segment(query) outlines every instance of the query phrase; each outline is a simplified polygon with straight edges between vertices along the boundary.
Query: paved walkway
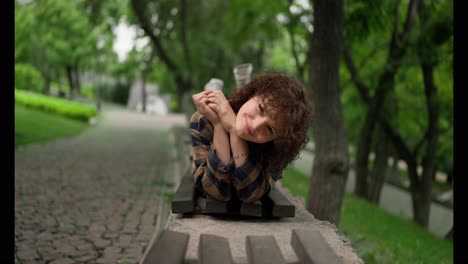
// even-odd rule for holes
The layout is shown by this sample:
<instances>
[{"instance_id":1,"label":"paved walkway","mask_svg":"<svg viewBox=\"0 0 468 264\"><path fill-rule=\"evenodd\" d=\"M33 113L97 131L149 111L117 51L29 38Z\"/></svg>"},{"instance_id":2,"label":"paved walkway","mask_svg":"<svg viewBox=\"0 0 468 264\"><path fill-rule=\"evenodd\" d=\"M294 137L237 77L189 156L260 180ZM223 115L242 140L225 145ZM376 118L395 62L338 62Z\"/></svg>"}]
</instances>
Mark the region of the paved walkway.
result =
<instances>
[{"instance_id":1,"label":"paved walkway","mask_svg":"<svg viewBox=\"0 0 468 264\"><path fill-rule=\"evenodd\" d=\"M15 152L15 263L138 263L158 224L158 213L164 201L160 196L170 185L177 159L173 149L174 139L170 131L171 125L183 125L186 119L180 115L171 115L164 117L144 115L105 105L103 109L104 118L96 125L78 136L46 143L34 144L18 148Z\"/></svg>"}]
</instances>

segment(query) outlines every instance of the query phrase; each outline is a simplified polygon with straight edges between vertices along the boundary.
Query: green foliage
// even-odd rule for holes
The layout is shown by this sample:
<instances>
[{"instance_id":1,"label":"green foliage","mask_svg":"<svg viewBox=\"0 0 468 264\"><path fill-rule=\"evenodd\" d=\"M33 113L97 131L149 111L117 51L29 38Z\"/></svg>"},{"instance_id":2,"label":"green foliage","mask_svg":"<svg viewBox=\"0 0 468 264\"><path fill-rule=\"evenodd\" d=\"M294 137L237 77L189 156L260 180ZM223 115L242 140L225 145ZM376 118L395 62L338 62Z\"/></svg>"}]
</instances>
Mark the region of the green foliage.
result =
<instances>
[{"instance_id":1,"label":"green foliage","mask_svg":"<svg viewBox=\"0 0 468 264\"><path fill-rule=\"evenodd\" d=\"M451 1L429 1L424 3L424 8L416 22L405 46L405 50L400 67L394 79L395 83L394 90L388 93L384 110L384 116L401 136L407 146L412 150L422 139L426 132L428 123L427 107L421 70L421 58L434 65L434 76L438 91L436 98L440 112L439 119L439 148L437 152L437 169L447 171L452 167L453 153L453 18L453 9ZM361 78L369 89L369 93L373 95L379 78L387 65L388 50L395 18L394 13L396 7L399 11L399 32L403 31L403 23L406 18L408 2L400 1L399 5L395 6L396 2L382 1L354 0L345 5L345 45L351 53ZM357 92L355 85L352 81L347 70L340 70L342 93L341 97L345 118L346 129L350 142L356 144L367 108ZM424 145L420 152L421 155L424 150Z\"/></svg>"},{"instance_id":2,"label":"green foliage","mask_svg":"<svg viewBox=\"0 0 468 264\"><path fill-rule=\"evenodd\" d=\"M15 35L15 63L22 62L27 62L29 57L30 57L31 47L30 37L33 33L34 18L31 11L29 7L23 7L18 4L18 1L15 1Z\"/></svg>"},{"instance_id":3,"label":"green foliage","mask_svg":"<svg viewBox=\"0 0 468 264\"><path fill-rule=\"evenodd\" d=\"M24 64L16 63L15 66L15 86L17 89L37 91L42 91L44 84L44 80L40 72L33 66L29 64Z\"/></svg>"},{"instance_id":4,"label":"green foliage","mask_svg":"<svg viewBox=\"0 0 468 264\"><path fill-rule=\"evenodd\" d=\"M144 17L150 22L150 27L160 40L161 44L170 60L175 64L179 73L186 82L189 78L194 85L193 91L188 91L188 86L179 84L173 88L176 98L181 98L181 94L185 92L194 93L201 90L210 78L218 78L224 80L224 91L229 95L235 85L232 70L235 65L248 62L252 63L254 67L253 75L263 69L264 49L277 38L281 36L275 16L286 2L281 1L236 1L232 2L218 1L187 1L186 27L182 26L181 14L182 10L180 1L169 0L161 1L146 1L142 0L145 10L144 14L129 14L128 19L131 23L138 25L137 15ZM184 27L188 46L184 48L182 38L183 34L182 29ZM175 79L174 71L167 71L165 78ZM167 67L166 63L161 61L162 67ZM160 86L164 89L172 89L172 87ZM161 81L169 82L166 80L157 80L158 85ZM152 71L161 71L158 67ZM196 7L197 12L190 12Z\"/></svg>"},{"instance_id":5,"label":"green foliage","mask_svg":"<svg viewBox=\"0 0 468 264\"><path fill-rule=\"evenodd\" d=\"M283 33L282 38L278 40L271 44L272 47L268 50L266 55L265 62L266 68L281 71L290 74L295 74L295 68L293 59L291 55L291 44L288 39L289 37L284 33L284 29L282 29Z\"/></svg>"},{"instance_id":6,"label":"green foliage","mask_svg":"<svg viewBox=\"0 0 468 264\"><path fill-rule=\"evenodd\" d=\"M417 225L411 221L405 220L351 194L346 194L344 201L339 229L344 234L351 240L352 246L366 263L381 263L385 264L402 263L452 263L453 253L453 242L438 238L423 228ZM292 167L287 167L281 183L290 190L293 194L307 199L309 180L307 176Z\"/></svg>"},{"instance_id":7,"label":"green foliage","mask_svg":"<svg viewBox=\"0 0 468 264\"><path fill-rule=\"evenodd\" d=\"M180 107L178 103L178 102L175 97L170 97L169 106L169 111L173 112L177 112Z\"/></svg>"},{"instance_id":8,"label":"green foliage","mask_svg":"<svg viewBox=\"0 0 468 264\"><path fill-rule=\"evenodd\" d=\"M78 2L58 0L42 1L35 8L35 12L38 30L42 33L40 37L44 44L46 44L48 50L56 55L57 63L64 63L62 65L73 64L81 57L91 54L91 49L96 45L97 39L97 32L93 31L83 9L77 7Z\"/></svg>"},{"instance_id":9,"label":"green foliage","mask_svg":"<svg viewBox=\"0 0 468 264\"><path fill-rule=\"evenodd\" d=\"M28 108L21 105L15 105L15 147L18 146L33 143L54 140L60 138L73 136L78 134L85 130L88 126L87 124L54 114Z\"/></svg>"},{"instance_id":10,"label":"green foliage","mask_svg":"<svg viewBox=\"0 0 468 264\"><path fill-rule=\"evenodd\" d=\"M127 105L130 87L129 83L123 80L118 79L114 81L105 79L95 82L96 92L99 93L101 99L105 101L109 101L121 105Z\"/></svg>"},{"instance_id":11,"label":"green foliage","mask_svg":"<svg viewBox=\"0 0 468 264\"><path fill-rule=\"evenodd\" d=\"M53 113L81 121L86 122L92 117L96 116L96 110L94 107L80 103L57 98L52 97L30 92L15 89L15 102L16 104L40 110L47 112Z\"/></svg>"},{"instance_id":12,"label":"green foliage","mask_svg":"<svg viewBox=\"0 0 468 264\"><path fill-rule=\"evenodd\" d=\"M404 70L399 71L395 79L397 80L395 87L395 95L398 99L397 103L398 107L396 112L392 113L398 117L393 120L400 133L409 146L415 146L425 133L427 126L427 114L421 114L427 112L425 101L423 84L422 79L422 74L420 68L412 67L405 67Z\"/></svg>"},{"instance_id":13,"label":"green foliage","mask_svg":"<svg viewBox=\"0 0 468 264\"><path fill-rule=\"evenodd\" d=\"M92 85L88 84L87 84L80 86L80 91L81 95L91 100L94 100L95 98L95 89Z\"/></svg>"},{"instance_id":14,"label":"green foliage","mask_svg":"<svg viewBox=\"0 0 468 264\"><path fill-rule=\"evenodd\" d=\"M224 80L224 92L230 95L235 85L232 69L236 64L253 62L253 76L265 69L275 69L295 75L296 71L292 48L296 50L301 61L305 59L313 17L311 8L302 8L298 1L268 0L251 1L247 0L233 1L199 0L187 1L186 28L188 59L184 55L182 39L181 1L169 0L155 1L143 0L146 4L146 15L152 18L150 27L160 39L163 48L185 77L190 75L195 85L191 94L200 91L209 79L214 77ZM65 66L76 63L79 70L112 76L120 85L110 81L103 84L92 84L96 87L101 86L102 99L126 104L129 88L132 82L141 78L141 68L154 46L151 42L144 48L136 48L130 52L126 61L120 63L113 49L114 35L113 30L121 21L138 26L138 21L128 0L105 1L85 0L71 1L59 0L37 1L19 1L15 0L15 63L32 64L51 85L65 93L69 93L69 85L66 81ZM388 110L388 116L392 123L411 145L419 140L425 128L426 121L424 97L419 67L418 51L439 64L435 69L440 115L440 145L437 156L438 168L450 168L453 161L453 2L430 0L423 3L428 16L417 20L402 66L396 77L395 92L388 97L396 102L396 110ZM400 32L406 16L407 1L361 0L350 0L345 3L344 46L350 49L361 76L373 95L379 77L385 66L394 20L394 11L398 7ZM355 142L359 134L366 108L343 65L340 70L341 94L346 130L351 143ZM149 65L148 81L158 83L160 94L170 93L171 110L179 109L176 99L180 97L173 73L156 55ZM141 40L146 34L139 28L136 37ZM88 87L82 87L87 97L93 96ZM438 49L428 48L427 42L434 42ZM296 44L293 48L289 33L295 36ZM279 15L286 17L286 21L279 22ZM41 85L32 87L38 91L43 82L35 82Z\"/></svg>"},{"instance_id":15,"label":"green foliage","mask_svg":"<svg viewBox=\"0 0 468 264\"><path fill-rule=\"evenodd\" d=\"M112 28L120 18L121 12L127 1L95 1L81 0L75 1L49 0L47 1L15 1L15 61L29 63L35 66L49 82L59 82L65 75L65 67L70 66L83 71L96 70L101 72L108 70L108 64L117 62L116 55L112 48L114 37Z\"/></svg>"},{"instance_id":16,"label":"green foliage","mask_svg":"<svg viewBox=\"0 0 468 264\"><path fill-rule=\"evenodd\" d=\"M130 88L126 83L118 82L111 88L111 101L122 105L127 105L128 97Z\"/></svg>"},{"instance_id":17,"label":"green foliage","mask_svg":"<svg viewBox=\"0 0 468 264\"><path fill-rule=\"evenodd\" d=\"M69 82L63 81L59 82L53 82L51 83L51 87L55 89L63 94L68 94L70 91Z\"/></svg>"},{"instance_id":18,"label":"green foliage","mask_svg":"<svg viewBox=\"0 0 468 264\"><path fill-rule=\"evenodd\" d=\"M345 9L344 37L347 41L354 42L359 42L364 40L373 33L378 32L381 34L390 30L392 26L392 11L394 8L394 1L376 0L351 0L346 2Z\"/></svg>"},{"instance_id":19,"label":"green foliage","mask_svg":"<svg viewBox=\"0 0 468 264\"><path fill-rule=\"evenodd\" d=\"M439 147L437 151L437 165L438 169L447 172L453 169L453 109L454 111L453 102L453 52L447 51L447 55L444 60L441 61L434 74L435 82L438 88L438 92L437 97L439 105L440 114L439 125ZM446 49L450 50L453 46L453 40L445 44L441 49Z\"/></svg>"}]
</instances>

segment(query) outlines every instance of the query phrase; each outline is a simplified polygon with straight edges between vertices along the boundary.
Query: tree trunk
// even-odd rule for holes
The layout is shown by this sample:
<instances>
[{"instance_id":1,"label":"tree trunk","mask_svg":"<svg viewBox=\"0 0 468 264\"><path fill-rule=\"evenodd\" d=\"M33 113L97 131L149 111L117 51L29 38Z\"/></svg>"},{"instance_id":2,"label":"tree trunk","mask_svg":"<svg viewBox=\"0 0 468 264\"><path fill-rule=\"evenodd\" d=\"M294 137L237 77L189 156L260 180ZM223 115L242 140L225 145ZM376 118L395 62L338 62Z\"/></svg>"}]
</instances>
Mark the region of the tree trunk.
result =
<instances>
[{"instance_id":1,"label":"tree trunk","mask_svg":"<svg viewBox=\"0 0 468 264\"><path fill-rule=\"evenodd\" d=\"M52 80L51 79L47 74L45 77L44 75L44 86L43 93L47 95L51 94L50 93L50 85Z\"/></svg>"},{"instance_id":2,"label":"tree trunk","mask_svg":"<svg viewBox=\"0 0 468 264\"><path fill-rule=\"evenodd\" d=\"M310 42L311 57L309 63L310 86L315 104L316 118L313 125L313 134L315 146L315 155L307 202L307 208L317 219L329 221L338 227L340 221L341 211L349 168L348 144L345 129L339 90L339 67L342 44L343 22L343 1L323 1L315 0L313 4L314 8L314 25L315 29Z\"/></svg>"},{"instance_id":3,"label":"tree trunk","mask_svg":"<svg viewBox=\"0 0 468 264\"><path fill-rule=\"evenodd\" d=\"M438 146L438 138L439 134L438 129L438 122L439 110L437 102L435 101L437 97L437 88L436 88L433 76L433 65L429 62L421 58L424 61L420 64L422 69L428 116L427 148L422 162L423 170L418 190L417 199L414 199L415 203L415 208L414 220L419 224L427 228L429 221L431 199L433 180L433 176L436 170L436 154Z\"/></svg>"},{"instance_id":4,"label":"tree trunk","mask_svg":"<svg viewBox=\"0 0 468 264\"><path fill-rule=\"evenodd\" d=\"M182 97L187 91L191 91L194 86L193 82L192 73L190 67L190 59L187 39L186 36L186 22L185 18L181 18L182 35L181 37L182 47L184 51L184 59L187 63L186 67L186 72L182 69L178 67L176 63L170 58L168 53L163 46L159 36L155 34L149 20L150 18L145 5L145 1L139 0L131 0L131 6L139 24L152 43L158 57L165 65L174 78L176 85L177 101L180 109L183 103ZM187 3L185 0L181 0L181 8L183 12L186 12L186 7Z\"/></svg>"},{"instance_id":5,"label":"tree trunk","mask_svg":"<svg viewBox=\"0 0 468 264\"><path fill-rule=\"evenodd\" d=\"M385 101L387 93L394 88L394 78L399 67L405 50L406 39L416 19L419 0L412 0L408 6L408 10L403 33L399 34L399 12L398 5L395 6L395 14L394 27L390 43L386 66L379 78L376 90L375 95L370 101L364 124L361 130L356 157L356 182L355 193L359 196L366 197L368 192L368 188L369 172L368 168L369 160L369 155L371 148L373 131L376 123L382 111Z\"/></svg>"},{"instance_id":6,"label":"tree trunk","mask_svg":"<svg viewBox=\"0 0 468 264\"><path fill-rule=\"evenodd\" d=\"M449 232L445 235L445 239L449 240L453 240L453 225Z\"/></svg>"},{"instance_id":7,"label":"tree trunk","mask_svg":"<svg viewBox=\"0 0 468 264\"><path fill-rule=\"evenodd\" d=\"M453 185L453 167L452 167L446 172L447 176L446 183L449 184Z\"/></svg>"},{"instance_id":8,"label":"tree trunk","mask_svg":"<svg viewBox=\"0 0 468 264\"><path fill-rule=\"evenodd\" d=\"M355 164L356 176L355 187L354 191L356 195L363 198L367 198L368 192L369 166L368 168L369 160L369 155L371 147L372 141L373 128L375 123L370 120L369 111L365 118L364 124L361 130L357 147Z\"/></svg>"},{"instance_id":9,"label":"tree trunk","mask_svg":"<svg viewBox=\"0 0 468 264\"><path fill-rule=\"evenodd\" d=\"M70 92L69 90L69 99L73 99L74 98L75 88L75 84L73 74L73 69L71 65L66 65L67 78L68 78Z\"/></svg>"},{"instance_id":10,"label":"tree trunk","mask_svg":"<svg viewBox=\"0 0 468 264\"><path fill-rule=\"evenodd\" d=\"M259 71L261 71L263 68L263 60L265 48L265 42L263 39L259 40L259 45L260 45L256 53L255 59L256 57L256 63Z\"/></svg>"},{"instance_id":11,"label":"tree trunk","mask_svg":"<svg viewBox=\"0 0 468 264\"><path fill-rule=\"evenodd\" d=\"M415 216L415 221L426 227L428 226L430 211L431 200L433 181L433 176L436 171L436 155L438 147L439 129L438 125L439 117L439 106L437 102L437 88L434 79L434 68L437 62L432 60L431 61L432 56L425 56L423 48L418 51L420 52L419 56L421 61L421 68L423 77L424 87L428 117L427 142L427 147L422 162L423 169L420 189L419 205L418 212ZM426 9L421 4L421 17L423 21L428 19L428 14ZM428 50L437 48L431 43L426 43Z\"/></svg>"},{"instance_id":12,"label":"tree trunk","mask_svg":"<svg viewBox=\"0 0 468 264\"><path fill-rule=\"evenodd\" d=\"M410 190L412 195L413 215L414 221L418 224L424 227L428 227L431 200L432 182L432 178L435 168L435 156L437 151L438 131L438 106L435 100L437 97L436 93L437 91L433 77L433 68L436 62L428 60L433 57L419 52L419 57L421 62L428 115L428 126L426 134L424 138L426 145L425 154L422 163L423 171L420 179L417 170L418 163L417 158L418 143L414 151L411 151L401 137L393 128L387 120L380 115L377 116L379 123L392 143L400 158L405 160L410 181ZM404 29L404 36L409 32L417 14L417 10L420 6L421 2L417 0L412 0L410 4L408 12L408 19ZM402 55L404 44L400 44L395 51L391 52L389 58L393 58L386 71L386 75L396 70ZM364 91L358 75L352 77L356 83L361 96L365 99L366 103L370 104L368 94ZM430 51L435 48L430 42L426 41L423 43L425 51ZM352 65L347 62L348 68L354 76ZM419 51L423 50L420 47ZM387 85L389 83L383 82Z\"/></svg>"},{"instance_id":13,"label":"tree trunk","mask_svg":"<svg viewBox=\"0 0 468 264\"><path fill-rule=\"evenodd\" d=\"M79 74L78 62L73 65L73 73L74 77L75 87L76 94L80 94L80 90L81 86Z\"/></svg>"},{"instance_id":14,"label":"tree trunk","mask_svg":"<svg viewBox=\"0 0 468 264\"><path fill-rule=\"evenodd\" d=\"M378 205L380 200L380 195L386 178L388 167L388 161L390 146L385 134L381 129L377 129L377 136L379 140L374 149L376 156L372 169L370 176L368 200Z\"/></svg>"},{"instance_id":15,"label":"tree trunk","mask_svg":"<svg viewBox=\"0 0 468 264\"><path fill-rule=\"evenodd\" d=\"M417 185L411 188L413 212L413 220L418 224L424 227L428 227L429 221L429 217L431 200L430 191L428 192L427 188L423 187L420 181ZM408 169L408 173L411 173L415 176L412 177L418 177L416 169L411 172Z\"/></svg>"},{"instance_id":16,"label":"tree trunk","mask_svg":"<svg viewBox=\"0 0 468 264\"><path fill-rule=\"evenodd\" d=\"M145 113L146 113L146 100L147 96L146 89L146 76L143 72L142 77L141 93L142 97L141 99L142 101L142 112Z\"/></svg>"}]
</instances>

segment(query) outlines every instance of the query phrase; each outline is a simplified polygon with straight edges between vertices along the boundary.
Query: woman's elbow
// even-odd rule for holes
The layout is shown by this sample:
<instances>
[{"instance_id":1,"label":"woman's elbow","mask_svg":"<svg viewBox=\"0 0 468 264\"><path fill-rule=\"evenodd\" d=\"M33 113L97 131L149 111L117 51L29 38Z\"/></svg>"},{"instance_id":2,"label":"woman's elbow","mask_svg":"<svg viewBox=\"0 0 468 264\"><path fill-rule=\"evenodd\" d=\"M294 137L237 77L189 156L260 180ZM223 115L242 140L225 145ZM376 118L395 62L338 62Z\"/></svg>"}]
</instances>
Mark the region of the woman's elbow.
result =
<instances>
[{"instance_id":1,"label":"woman's elbow","mask_svg":"<svg viewBox=\"0 0 468 264\"><path fill-rule=\"evenodd\" d=\"M202 181L202 187L205 193L214 199L220 201L226 202L230 200L231 198L231 194L229 193L222 193L216 186L211 183L206 183L206 181Z\"/></svg>"},{"instance_id":2,"label":"woman's elbow","mask_svg":"<svg viewBox=\"0 0 468 264\"><path fill-rule=\"evenodd\" d=\"M239 197L239 201L240 200L244 203L253 203L260 200L261 196L257 197L258 196L250 196L246 198L243 198Z\"/></svg>"},{"instance_id":3,"label":"woman's elbow","mask_svg":"<svg viewBox=\"0 0 468 264\"><path fill-rule=\"evenodd\" d=\"M255 191L255 192L247 194L245 194L239 193L239 197L238 195L239 200L243 202L244 203L253 203L260 200L266 192L264 188L260 188Z\"/></svg>"}]
</instances>

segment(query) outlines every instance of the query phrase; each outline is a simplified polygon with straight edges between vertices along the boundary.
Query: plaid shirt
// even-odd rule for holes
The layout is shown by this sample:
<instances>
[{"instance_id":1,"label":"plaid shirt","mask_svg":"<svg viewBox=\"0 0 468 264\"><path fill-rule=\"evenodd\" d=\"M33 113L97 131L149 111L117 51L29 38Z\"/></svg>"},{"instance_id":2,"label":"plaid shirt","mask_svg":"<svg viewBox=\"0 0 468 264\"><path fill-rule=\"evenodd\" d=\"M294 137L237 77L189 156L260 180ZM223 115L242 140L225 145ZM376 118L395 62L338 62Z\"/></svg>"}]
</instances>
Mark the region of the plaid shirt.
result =
<instances>
[{"instance_id":1,"label":"plaid shirt","mask_svg":"<svg viewBox=\"0 0 468 264\"><path fill-rule=\"evenodd\" d=\"M192 169L195 185L209 195L215 199L223 201L228 201L232 198L247 202L253 202L259 200L263 195L268 193L275 181L279 180L282 176L282 172L278 172L270 174L263 171L264 164L256 158L250 148L247 159L242 166L236 168L231 154L230 161L225 165L218 157L214 148L213 141L213 125L208 119L198 112L196 112L191 116L190 125L192 144L193 148L192 153Z\"/></svg>"}]
</instances>

